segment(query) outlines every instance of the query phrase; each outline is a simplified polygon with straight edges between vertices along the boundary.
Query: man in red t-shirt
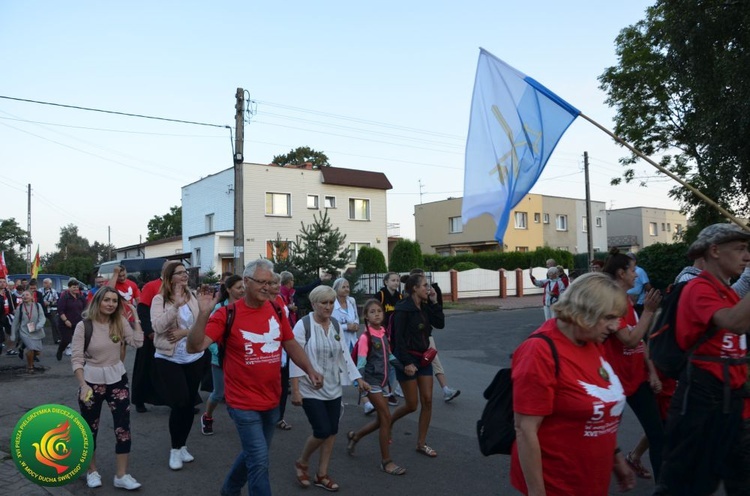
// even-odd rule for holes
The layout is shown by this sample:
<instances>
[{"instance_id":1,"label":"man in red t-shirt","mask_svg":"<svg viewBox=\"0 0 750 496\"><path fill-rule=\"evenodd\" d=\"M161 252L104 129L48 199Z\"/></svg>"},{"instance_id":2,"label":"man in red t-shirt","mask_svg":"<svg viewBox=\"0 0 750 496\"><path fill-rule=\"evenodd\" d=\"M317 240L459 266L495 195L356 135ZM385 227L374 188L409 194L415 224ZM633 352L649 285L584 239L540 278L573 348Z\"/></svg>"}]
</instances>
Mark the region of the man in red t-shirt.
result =
<instances>
[{"instance_id":1,"label":"man in red t-shirt","mask_svg":"<svg viewBox=\"0 0 750 496\"><path fill-rule=\"evenodd\" d=\"M711 329L715 330L714 334L697 347L687 369L679 380L668 414L662 472L655 494L713 494L727 475L726 468L731 452L735 450L742 418L743 401L742 390L747 378L747 327L750 320L750 296L741 299L729 285L730 280L739 276L750 259L748 248L750 233L733 224L714 224L703 229L688 250L688 256L694 260L702 257L705 269L685 286L680 297L676 326L677 344L684 350L691 349Z\"/></svg>"},{"instance_id":2,"label":"man in red t-shirt","mask_svg":"<svg viewBox=\"0 0 750 496\"><path fill-rule=\"evenodd\" d=\"M303 349L295 340L285 313L277 314L270 303L269 287L273 280L273 263L264 259L258 259L248 264L243 273L245 298L228 307L222 307L209 317L216 301L210 290L199 295L200 312L195 324L188 334L187 351L193 353L202 351L215 341L224 350L225 394L228 413L236 425L243 449L232 466L221 490L221 494L240 494L246 480L250 494L270 495L269 460L270 435L278 421L281 390L281 347L285 350L291 360L307 373L312 383L319 388L323 383L323 376L315 371ZM226 332L227 308L235 309L231 328Z\"/></svg>"}]
</instances>

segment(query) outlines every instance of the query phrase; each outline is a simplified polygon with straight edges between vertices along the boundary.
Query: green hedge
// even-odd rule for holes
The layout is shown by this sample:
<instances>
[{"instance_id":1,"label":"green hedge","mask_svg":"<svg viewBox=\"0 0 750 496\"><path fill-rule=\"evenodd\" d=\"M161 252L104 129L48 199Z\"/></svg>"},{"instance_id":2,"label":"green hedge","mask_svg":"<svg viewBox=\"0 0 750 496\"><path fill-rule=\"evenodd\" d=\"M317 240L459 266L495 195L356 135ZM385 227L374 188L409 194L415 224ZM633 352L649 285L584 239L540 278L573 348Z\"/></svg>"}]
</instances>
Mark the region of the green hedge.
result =
<instances>
[{"instance_id":1,"label":"green hedge","mask_svg":"<svg viewBox=\"0 0 750 496\"><path fill-rule=\"evenodd\" d=\"M496 270L503 268L507 270L524 269L531 267L545 267L547 259L554 258L557 264L569 269L573 267L573 255L568 251L544 247L532 252L487 252L452 256L430 255L424 255L424 269L431 271L446 271L463 262L470 262L475 264L480 268L491 270Z\"/></svg>"},{"instance_id":2,"label":"green hedge","mask_svg":"<svg viewBox=\"0 0 750 496\"><path fill-rule=\"evenodd\" d=\"M684 267L692 264L693 262L687 258L687 253L688 245L685 243L656 243L641 250L636 254L638 265L646 271L652 285L656 288L663 290L673 283L675 278Z\"/></svg>"}]
</instances>

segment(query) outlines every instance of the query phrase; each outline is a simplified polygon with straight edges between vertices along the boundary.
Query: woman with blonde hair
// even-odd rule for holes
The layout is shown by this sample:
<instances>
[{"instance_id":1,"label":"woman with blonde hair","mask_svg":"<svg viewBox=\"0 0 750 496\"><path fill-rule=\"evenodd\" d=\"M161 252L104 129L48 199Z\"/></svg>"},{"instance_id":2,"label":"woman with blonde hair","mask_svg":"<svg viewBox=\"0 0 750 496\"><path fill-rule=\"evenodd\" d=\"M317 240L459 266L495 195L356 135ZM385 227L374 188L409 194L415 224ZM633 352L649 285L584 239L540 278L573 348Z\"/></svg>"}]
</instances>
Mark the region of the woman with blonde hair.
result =
<instances>
[{"instance_id":1,"label":"woman with blonde hair","mask_svg":"<svg viewBox=\"0 0 750 496\"><path fill-rule=\"evenodd\" d=\"M93 432L95 449L102 403L106 402L112 413L116 444L116 473L114 480L114 487L130 490L137 489L142 485L127 473L129 453L131 448L130 415L130 395L125 366L119 357L122 343L138 348L142 346L144 337L139 320L135 320L133 329L123 315L124 301L113 288L104 286L98 290L82 320L76 326L72 341L72 368L80 386L78 401L81 414ZM88 488L96 488L102 485L94 454L91 460L86 478ZM130 311L136 310L131 306Z\"/></svg>"},{"instance_id":2,"label":"woman with blonde hair","mask_svg":"<svg viewBox=\"0 0 750 496\"><path fill-rule=\"evenodd\" d=\"M607 494L613 471L623 491L635 486L635 477L617 446L617 431L625 401L622 383L602 354L600 345L617 330L620 318L627 309L627 296L606 273L590 273L577 278L566 290L552 309L557 317L548 320L517 348L513 355L512 371L513 389L525 393L513 395L516 438L511 452L511 484L523 494L567 495L572 494L596 496Z\"/></svg>"},{"instance_id":3,"label":"woman with blonde hair","mask_svg":"<svg viewBox=\"0 0 750 496\"><path fill-rule=\"evenodd\" d=\"M324 378L322 388L317 388L310 381L304 371L292 361L290 369L292 396L292 405L302 406L313 430L312 434L306 441L299 459L295 463L297 483L306 488L311 485L308 472L309 460L315 451L321 450L317 473L313 482L317 486L330 491L339 491L339 486L329 475L329 464L339 424L341 409L342 385L356 382L360 392L369 391L370 387L362 378L351 358L351 354L344 340L343 327L331 316L336 298L336 292L328 286L319 286L311 291L309 299L313 307L313 312L299 320L293 329L295 339L303 348L313 366Z\"/></svg>"},{"instance_id":4,"label":"woman with blonde hair","mask_svg":"<svg viewBox=\"0 0 750 496\"><path fill-rule=\"evenodd\" d=\"M161 396L170 408L169 428L171 443L169 466L172 470L180 470L184 463L192 462L194 458L187 450L186 442L192 427L194 414L193 409L200 400L198 389L205 367L203 359L205 352L189 353L186 348L188 333L195 323L200 311L197 299L188 288L188 273L182 262L170 262L164 266L162 274L162 285L160 293L154 297L150 310L154 334L155 358L154 362L155 384Z\"/></svg>"}]
</instances>

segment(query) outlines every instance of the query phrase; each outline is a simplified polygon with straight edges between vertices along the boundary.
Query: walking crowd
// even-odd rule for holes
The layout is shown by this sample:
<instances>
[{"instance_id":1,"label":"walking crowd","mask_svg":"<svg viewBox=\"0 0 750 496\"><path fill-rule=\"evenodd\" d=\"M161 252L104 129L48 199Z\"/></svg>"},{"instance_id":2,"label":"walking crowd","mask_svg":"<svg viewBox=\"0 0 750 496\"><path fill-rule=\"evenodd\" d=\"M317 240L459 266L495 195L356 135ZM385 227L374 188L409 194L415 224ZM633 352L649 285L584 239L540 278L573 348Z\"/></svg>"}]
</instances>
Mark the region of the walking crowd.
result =
<instances>
[{"instance_id":1,"label":"walking crowd","mask_svg":"<svg viewBox=\"0 0 750 496\"><path fill-rule=\"evenodd\" d=\"M200 418L201 434L212 436L215 410L223 401L239 437L241 449L225 478L220 494L236 495L247 485L250 494L271 494L269 475L269 450L274 431L293 428L284 419L288 392L293 406L302 407L310 425L310 434L289 470L303 489L312 485L338 492L331 456L343 406L343 387L354 384L362 395L364 415L377 415L357 432L348 432L347 452L353 456L357 442L377 430L381 454L378 466L383 473L400 477L408 471L390 458L391 426L397 420L420 409L416 453L432 458L438 453L426 443L432 409L433 373L438 374L438 358L431 329L445 327L440 288L429 282L421 268L406 277L402 294L400 274L388 273L378 297L367 302L361 317L347 280L339 277L331 286L323 284L330 276L297 288L290 272L274 273L274 264L261 258L248 264L241 276L225 274L219 289L202 285L197 291L189 289L187 269L180 261L165 262L160 279L147 283L141 290L128 279L124 267L116 266L111 281L99 278L88 295L82 295L78 281L72 279L63 293L35 292L33 280L16 295L0 277L0 305L4 306L2 323L13 345L8 348L26 359L30 374L40 353L46 319L55 311L54 331L58 361L68 352L78 388L78 408L94 434L94 455L84 480L90 489L104 485L96 457L102 404L109 406L113 421L115 444L114 487L131 491L142 486L127 470L131 444L131 402L138 412L147 412L149 405L166 405L170 410L168 425L170 447L165 449L165 468L178 471L196 458L187 445L201 398L198 390L207 382L210 395ZM461 392L448 387L441 366L438 377L446 403L455 399ZM127 346L137 349L133 370L129 377L124 364ZM313 310L304 316L299 312L299 297L307 295ZM311 457L318 452L316 471L310 469Z\"/></svg>"},{"instance_id":2,"label":"walking crowd","mask_svg":"<svg viewBox=\"0 0 750 496\"><path fill-rule=\"evenodd\" d=\"M748 374L747 333L750 329L750 233L732 224L714 224L702 230L687 252L694 265L686 268L675 278L674 325L651 330L662 300L660 292L652 288L645 271L637 266L635 256L613 249L605 263L567 285L558 283L559 271L550 260L547 279L533 282L544 289L545 316L551 316L532 336L545 339L526 339L515 352L512 365L513 405L516 439L511 452L511 483L524 494L569 495L606 495L613 474L623 492L635 487L635 476L655 480L653 495L712 495L722 483L728 496L750 495L750 397L747 386ZM649 342L670 329L680 369L675 381L666 368L659 371L649 353ZM617 432L626 402L644 430L644 438L625 455L617 444ZM646 468L640 458L648 450L652 470Z\"/></svg>"},{"instance_id":3,"label":"walking crowd","mask_svg":"<svg viewBox=\"0 0 750 496\"><path fill-rule=\"evenodd\" d=\"M1 322L9 354L19 353L31 374L42 350L45 320L57 316L52 326L59 361L70 344L72 370L78 385L78 405L94 436L94 456L85 477L88 488L103 486L95 456L102 405L106 402L113 419L115 446L114 487L132 491L142 486L127 470L131 443L130 403L140 412L149 411L145 404L169 406L169 448L164 447L164 466L177 471L196 458L187 448L203 384L211 392L199 422L202 435L213 435L215 411L223 401L242 445L220 488L221 495L239 495L245 485L252 495L271 495L269 450L275 431L293 428L284 418L288 395L293 406L303 408L310 433L288 471L302 489L313 485L332 492L339 491L332 454L342 412L343 386L357 387L367 420L360 428L346 432L346 453L354 455L358 444L377 431L380 472L403 477L409 470L391 457L392 427L398 420L419 410L415 452L431 459L439 454L428 442L435 377L447 403L461 394L448 386L431 331L445 327L441 290L418 268L403 278L393 271L385 275L381 291L365 303L361 317L346 278L335 279L330 287L321 280L296 288L291 272L276 273L270 260L250 261L241 276L224 274L220 287L188 288L188 270L180 261L165 262L160 279L139 288L127 279L124 267L116 267L111 281L100 279L86 298L74 279L59 296L45 281L39 291L34 280L11 287L0 277ZM524 495L607 495L613 474L622 492L635 487L635 477L654 480L654 495L711 495L722 485L729 496L750 495L750 398L747 387L747 333L750 328L750 233L730 224L715 224L702 230L687 254L695 262L676 277L673 291L678 297L674 339L685 359L680 374L673 378L650 358L649 341L665 329L653 329L665 305L634 256L612 249L606 261L571 282L553 260L547 261L547 278L531 281L543 289L544 324L514 351L512 369L515 439L511 451L510 483ZM619 447L616 435L627 403L643 430L643 438L626 452ZM125 369L126 345L137 349L132 378ZM304 315L299 309L301 295L307 295L313 311ZM648 450L650 470L641 459Z\"/></svg>"}]
</instances>

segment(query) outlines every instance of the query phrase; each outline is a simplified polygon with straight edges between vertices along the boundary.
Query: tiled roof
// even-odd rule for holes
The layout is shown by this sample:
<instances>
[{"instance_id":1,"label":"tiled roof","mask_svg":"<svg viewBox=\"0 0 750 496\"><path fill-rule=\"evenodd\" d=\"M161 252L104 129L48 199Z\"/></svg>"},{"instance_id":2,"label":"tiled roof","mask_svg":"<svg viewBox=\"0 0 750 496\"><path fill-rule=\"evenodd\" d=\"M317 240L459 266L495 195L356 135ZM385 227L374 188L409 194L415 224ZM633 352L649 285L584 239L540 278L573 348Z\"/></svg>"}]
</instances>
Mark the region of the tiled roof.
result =
<instances>
[{"instance_id":1,"label":"tiled roof","mask_svg":"<svg viewBox=\"0 0 750 496\"><path fill-rule=\"evenodd\" d=\"M375 172L333 167L319 167L322 175L323 183L345 186L358 187L374 189L388 190L392 189L392 185L384 174L380 172Z\"/></svg>"}]
</instances>

